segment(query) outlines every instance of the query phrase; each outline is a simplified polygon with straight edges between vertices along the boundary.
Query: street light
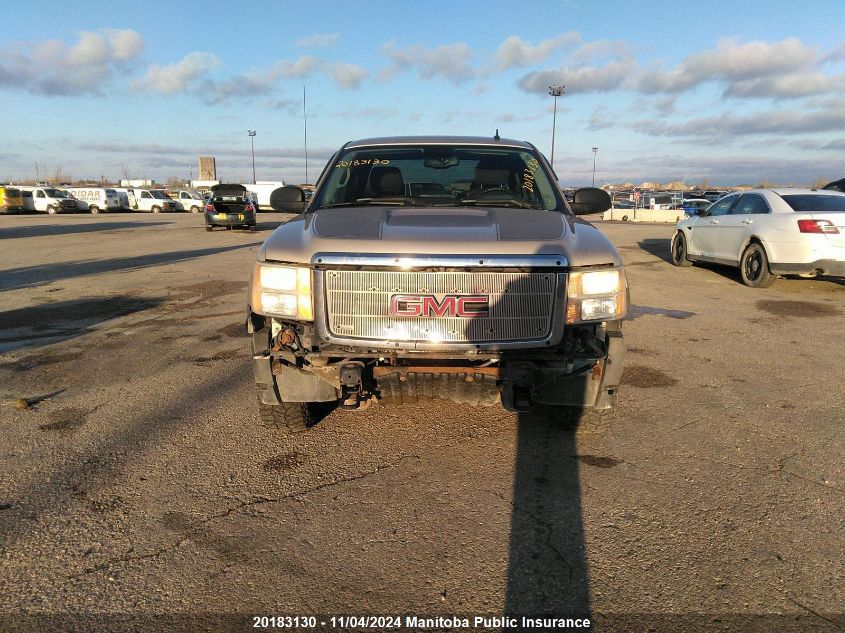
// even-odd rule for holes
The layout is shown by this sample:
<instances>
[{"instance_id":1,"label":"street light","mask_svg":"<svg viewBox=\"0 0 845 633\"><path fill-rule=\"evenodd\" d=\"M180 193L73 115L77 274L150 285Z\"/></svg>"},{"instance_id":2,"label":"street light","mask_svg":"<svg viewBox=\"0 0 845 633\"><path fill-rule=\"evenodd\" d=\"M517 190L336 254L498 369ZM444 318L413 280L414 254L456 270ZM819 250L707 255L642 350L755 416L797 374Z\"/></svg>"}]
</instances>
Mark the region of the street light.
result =
<instances>
[{"instance_id":1,"label":"street light","mask_svg":"<svg viewBox=\"0 0 845 633\"><path fill-rule=\"evenodd\" d=\"M597 152L599 148L597 147L592 147L592 149L594 156L593 167L592 186L595 187L595 178L596 162L596 158Z\"/></svg>"},{"instance_id":2,"label":"street light","mask_svg":"<svg viewBox=\"0 0 845 633\"><path fill-rule=\"evenodd\" d=\"M557 97L565 95L565 85L561 84L559 85L553 85L549 86L549 95L554 96L553 124L550 162L553 170L554 168L554 155L555 139L556 117L556 105Z\"/></svg>"},{"instance_id":3,"label":"street light","mask_svg":"<svg viewBox=\"0 0 845 633\"><path fill-rule=\"evenodd\" d=\"M256 184L255 159L254 150L254 138L256 135L256 130L248 130L248 134L251 140L252 160L253 180L253 184Z\"/></svg>"}]
</instances>

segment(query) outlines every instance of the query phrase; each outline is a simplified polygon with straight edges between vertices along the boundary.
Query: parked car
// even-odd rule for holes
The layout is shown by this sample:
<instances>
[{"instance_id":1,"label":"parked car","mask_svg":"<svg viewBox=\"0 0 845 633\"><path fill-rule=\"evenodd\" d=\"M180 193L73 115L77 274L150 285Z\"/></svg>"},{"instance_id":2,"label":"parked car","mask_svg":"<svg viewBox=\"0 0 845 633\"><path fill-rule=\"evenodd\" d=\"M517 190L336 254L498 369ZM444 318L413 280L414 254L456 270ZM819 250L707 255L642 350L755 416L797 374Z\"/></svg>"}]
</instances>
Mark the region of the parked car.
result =
<instances>
[{"instance_id":1,"label":"parked car","mask_svg":"<svg viewBox=\"0 0 845 633\"><path fill-rule=\"evenodd\" d=\"M243 227L253 231L256 225L256 208L251 194L242 184L220 184L212 186L204 211L206 230L211 231L218 226L230 229L234 227Z\"/></svg>"},{"instance_id":2,"label":"parked car","mask_svg":"<svg viewBox=\"0 0 845 633\"><path fill-rule=\"evenodd\" d=\"M247 321L253 344L253 364L263 424L285 431L305 429L325 405L358 408L376 398L401 404L431 398L525 410L535 405L603 409L614 407L626 353L621 328L630 301L621 257L610 241L594 226L575 217L610 209L610 195L597 188L575 190L571 205L564 199L548 161L533 144L494 137L395 137L346 143L328 162L307 207L301 187L283 187L272 195L273 210L305 212L276 229L259 250L251 282ZM426 191L419 197L406 184L413 182L440 183L439 196ZM454 184L469 179L466 190Z\"/></svg>"},{"instance_id":3,"label":"parked car","mask_svg":"<svg viewBox=\"0 0 845 633\"><path fill-rule=\"evenodd\" d=\"M140 211L156 213L167 212L173 212L177 210L175 202L165 194L163 190L152 190L137 188L133 190L135 200L133 209Z\"/></svg>"},{"instance_id":4,"label":"parked car","mask_svg":"<svg viewBox=\"0 0 845 633\"><path fill-rule=\"evenodd\" d=\"M824 190L830 190L842 192L845 192L845 178L839 180L831 182L824 186Z\"/></svg>"},{"instance_id":5,"label":"parked car","mask_svg":"<svg viewBox=\"0 0 845 633\"><path fill-rule=\"evenodd\" d=\"M707 190L702 193L701 197L709 201L714 202L725 196L725 195L730 192L718 190Z\"/></svg>"},{"instance_id":6,"label":"parked car","mask_svg":"<svg viewBox=\"0 0 845 633\"><path fill-rule=\"evenodd\" d=\"M0 213L8 214L11 213L19 213L24 211L24 204L20 189L9 185L2 185L0 188Z\"/></svg>"},{"instance_id":7,"label":"parked car","mask_svg":"<svg viewBox=\"0 0 845 633\"><path fill-rule=\"evenodd\" d=\"M671 240L671 258L675 266L688 266L695 261L706 261L738 267L744 284L753 287L769 287L778 275L795 274L806 276L826 275L845 276L845 193L811 189L783 188L779 189L759 189L729 194L695 216L680 222Z\"/></svg>"},{"instance_id":8,"label":"parked car","mask_svg":"<svg viewBox=\"0 0 845 633\"><path fill-rule=\"evenodd\" d=\"M87 211L93 214L97 214L101 211L120 211L122 208L121 201L117 191L111 188L93 187L68 187L67 192L78 201L79 208L83 211Z\"/></svg>"},{"instance_id":9,"label":"parked car","mask_svg":"<svg viewBox=\"0 0 845 633\"><path fill-rule=\"evenodd\" d=\"M203 197L199 192L192 190L165 190L165 193L173 200L177 202L177 210L188 211L192 213L199 213L203 208Z\"/></svg>"},{"instance_id":10,"label":"parked car","mask_svg":"<svg viewBox=\"0 0 845 633\"><path fill-rule=\"evenodd\" d=\"M23 199L25 209L40 212L44 212L51 214L77 212L79 209L79 204L77 200L71 196L64 189L47 186L22 186L20 188Z\"/></svg>"},{"instance_id":11,"label":"parked car","mask_svg":"<svg viewBox=\"0 0 845 633\"><path fill-rule=\"evenodd\" d=\"M680 207L683 209L688 218L697 215L698 210L703 210L709 207L713 202L703 198L692 198L690 199L685 199Z\"/></svg>"}]
</instances>

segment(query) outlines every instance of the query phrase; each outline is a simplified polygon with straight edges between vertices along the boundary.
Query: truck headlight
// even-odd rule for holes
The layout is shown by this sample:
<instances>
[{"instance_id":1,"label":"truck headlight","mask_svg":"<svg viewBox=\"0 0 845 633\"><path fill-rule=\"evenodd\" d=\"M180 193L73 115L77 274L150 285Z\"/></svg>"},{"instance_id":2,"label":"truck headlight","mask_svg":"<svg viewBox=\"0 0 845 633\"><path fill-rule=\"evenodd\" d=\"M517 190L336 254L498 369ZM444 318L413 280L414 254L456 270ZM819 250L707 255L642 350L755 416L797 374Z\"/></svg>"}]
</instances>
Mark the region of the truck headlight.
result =
<instances>
[{"instance_id":1,"label":"truck headlight","mask_svg":"<svg viewBox=\"0 0 845 633\"><path fill-rule=\"evenodd\" d=\"M308 268L257 263L254 269L252 283L252 307L257 313L269 316L275 316L307 321L313 320L312 283L312 271Z\"/></svg>"},{"instance_id":2,"label":"truck headlight","mask_svg":"<svg viewBox=\"0 0 845 633\"><path fill-rule=\"evenodd\" d=\"M627 309L627 283L623 268L608 269L570 273L568 281L566 316L566 324L572 324L580 322L615 320L625 316Z\"/></svg>"}]
</instances>

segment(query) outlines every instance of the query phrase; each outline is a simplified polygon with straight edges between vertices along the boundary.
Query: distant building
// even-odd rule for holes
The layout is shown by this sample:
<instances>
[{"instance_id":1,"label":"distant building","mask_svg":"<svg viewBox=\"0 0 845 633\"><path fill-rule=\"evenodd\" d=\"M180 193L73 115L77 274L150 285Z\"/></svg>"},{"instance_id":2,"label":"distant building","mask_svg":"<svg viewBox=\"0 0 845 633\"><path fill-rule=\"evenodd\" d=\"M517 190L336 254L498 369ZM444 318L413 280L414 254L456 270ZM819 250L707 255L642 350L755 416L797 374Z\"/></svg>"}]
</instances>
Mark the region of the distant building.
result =
<instances>
[{"instance_id":1,"label":"distant building","mask_svg":"<svg viewBox=\"0 0 845 633\"><path fill-rule=\"evenodd\" d=\"M120 182L120 187L151 187L155 186L156 182L154 179L121 179Z\"/></svg>"},{"instance_id":2,"label":"distant building","mask_svg":"<svg viewBox=\"0 0 845 633\"><path fill-rule=\"evenodd\" d=\"M203 181L212 181L217 180L216 167L216 161L214 156L199 156L199 176L198 180Z\"/></svg>"}]
</instances>

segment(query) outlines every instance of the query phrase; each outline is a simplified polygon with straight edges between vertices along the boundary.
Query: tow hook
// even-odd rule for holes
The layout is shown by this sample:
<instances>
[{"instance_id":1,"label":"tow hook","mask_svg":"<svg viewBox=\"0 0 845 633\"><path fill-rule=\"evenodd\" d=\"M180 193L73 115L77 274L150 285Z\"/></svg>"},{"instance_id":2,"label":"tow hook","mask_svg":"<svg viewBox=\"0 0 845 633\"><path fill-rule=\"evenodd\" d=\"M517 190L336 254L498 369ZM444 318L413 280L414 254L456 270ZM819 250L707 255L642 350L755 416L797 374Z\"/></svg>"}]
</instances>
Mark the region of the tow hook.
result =
<instances>
[{"instance_id":1,"label":"tow hook","mask_svg":"<svg viewBox=\"0 0 845 633\"><path fill-rule=\"evenodd\" d=\"M345 409L357 409L361 406L362 396L362 379L363 363L357 362L343 365L340 369L339 375L341 387L341 400L339 407Z\"/></svg>"}]
</instances>

